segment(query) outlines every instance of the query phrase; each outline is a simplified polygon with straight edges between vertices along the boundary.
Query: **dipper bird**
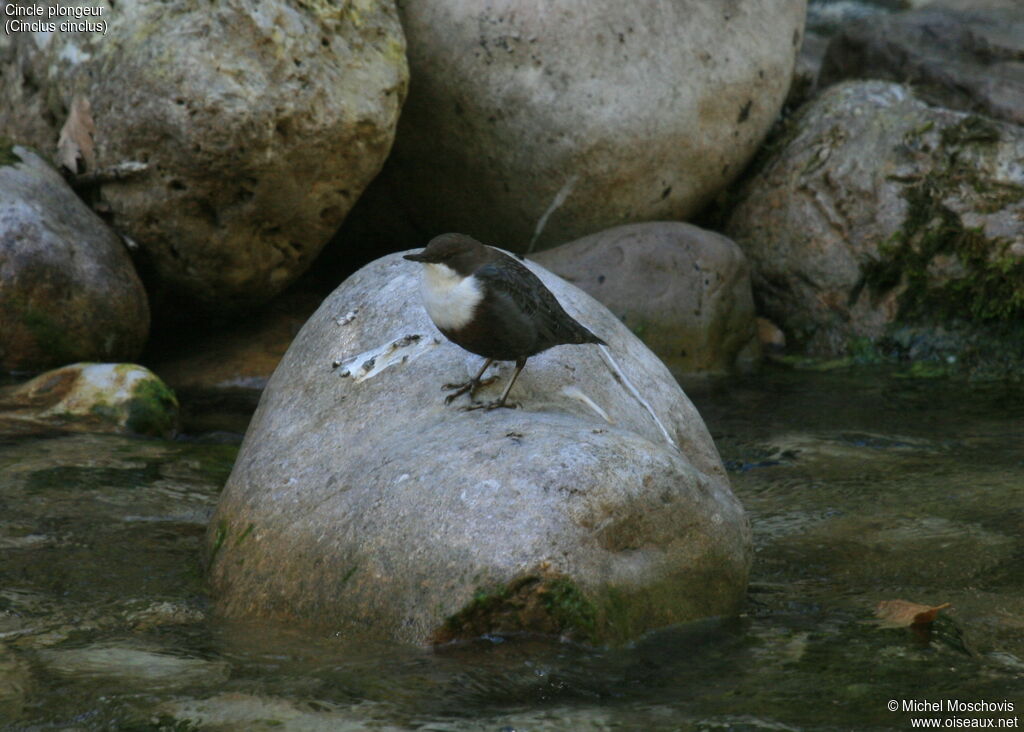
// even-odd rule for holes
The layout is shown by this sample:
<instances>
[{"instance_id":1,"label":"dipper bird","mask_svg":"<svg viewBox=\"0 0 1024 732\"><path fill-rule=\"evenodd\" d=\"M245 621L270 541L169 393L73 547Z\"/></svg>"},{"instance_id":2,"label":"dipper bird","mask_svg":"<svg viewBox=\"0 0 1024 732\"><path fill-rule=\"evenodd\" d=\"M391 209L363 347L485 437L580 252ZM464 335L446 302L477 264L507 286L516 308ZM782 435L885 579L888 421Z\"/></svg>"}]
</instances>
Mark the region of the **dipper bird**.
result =
<instances>
[{"instance_id":1,"label":"dipper bird","mask_svg":"<svg viewBox=\"0 0 1024 732\"><path fill-rule=\"evenodd\" d=\"M446 384L443 388L456 390L445 398L446 404L468 391L472 400L484 373L494 360L516 361L515 371L499 399L485 404L474 404L467 409L505 407L508 394L529 357L560 344L607 344L565 312L555 297L533 273L517 260L466 235L448 232L432 239L421 253L405 255L406 260L424 263L422 293L425 309L438 329L450 340L461 347L486 359L482 368L470 381L460 384Z\"/></svg>"}]
</instances>

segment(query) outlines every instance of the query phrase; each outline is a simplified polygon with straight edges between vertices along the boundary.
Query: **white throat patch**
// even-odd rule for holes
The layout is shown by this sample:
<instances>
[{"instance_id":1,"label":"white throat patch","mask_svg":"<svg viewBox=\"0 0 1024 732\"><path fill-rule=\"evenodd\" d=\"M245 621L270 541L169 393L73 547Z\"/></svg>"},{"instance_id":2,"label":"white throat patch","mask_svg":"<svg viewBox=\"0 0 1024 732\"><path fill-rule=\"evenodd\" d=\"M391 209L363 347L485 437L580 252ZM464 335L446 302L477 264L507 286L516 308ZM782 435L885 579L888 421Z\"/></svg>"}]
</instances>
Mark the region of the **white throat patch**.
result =
<instances>
[{"instance_id":1,"label":"white throat patch","mask_svg":"<svg viewBox=\"0 0 1024 732\"><path fill-rule=\"evenodd\" d=\"M471 276L463 278L445 264L435 263L425 263L421 286L425 309L437 327L443 330L458 330L470 322L478 305L483 298L483 293L475 277Z\"/></svg>"}]
</instances>

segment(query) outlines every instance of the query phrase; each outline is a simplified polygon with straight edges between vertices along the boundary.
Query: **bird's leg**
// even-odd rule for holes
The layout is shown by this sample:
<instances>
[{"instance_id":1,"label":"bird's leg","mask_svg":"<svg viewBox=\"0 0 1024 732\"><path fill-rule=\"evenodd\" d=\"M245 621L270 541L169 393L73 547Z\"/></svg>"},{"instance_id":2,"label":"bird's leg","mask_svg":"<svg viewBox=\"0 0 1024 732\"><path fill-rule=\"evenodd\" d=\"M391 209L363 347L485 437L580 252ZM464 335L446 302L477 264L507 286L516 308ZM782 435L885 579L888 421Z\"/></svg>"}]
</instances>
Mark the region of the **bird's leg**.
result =
<instances>
[{"instance_id":1,"label":"bird's leg","mask_svg":"<svg viewBox=\"0 0 1024 732\"><path fill-rule=\"evenodd\" d=\"M493 362L494 358L488 358L478 373L469 381L458 384L445 384L442 388L447 390L454 389L452 393L446 396L445 401L446 405L450 404L454 399L468 391L472 400L476 390L481 384L481 378L486 370Z\"/></svg>"},{"instance_id":2,"label":"bird's leg","mask_svg":"<svg viewBox=\"0 0 1024 732\"><path fill-rule=\"evenodd\" d=\"M489 410L502 407L513 408L517 408L517 404L507 404L506 401L509 393L512 387L526 363L527 357L517 359L515 369L512 376L499 399L491 402L471 405L465 408L466 410L481 409L485 409Z\"/></svg>"}]
</instances>

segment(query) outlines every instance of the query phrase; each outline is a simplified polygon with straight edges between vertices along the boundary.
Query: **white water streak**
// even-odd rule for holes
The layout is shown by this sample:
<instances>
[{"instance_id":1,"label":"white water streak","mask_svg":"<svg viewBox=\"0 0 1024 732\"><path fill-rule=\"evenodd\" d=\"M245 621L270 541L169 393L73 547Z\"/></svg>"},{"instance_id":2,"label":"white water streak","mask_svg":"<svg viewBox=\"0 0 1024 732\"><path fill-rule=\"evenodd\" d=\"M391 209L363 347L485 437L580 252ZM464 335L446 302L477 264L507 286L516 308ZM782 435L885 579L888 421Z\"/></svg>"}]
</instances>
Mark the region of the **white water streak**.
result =
<instances>
[{"instance_id":1,"label":"white water streak","mask_svg":"<svg viewBox=\"0 0 1024 732\"><path fill-rule=\"evenodd\" d=\"M618 375L621 382L633 396L646 410L650 415L661 431L667 442L678 451L679 447L670 435L668 431L650 404L643 398L639 392L616 362L607 346L599 345L600 348L606 360L615 373Z\"/></svg>"},{"instance_id":2,"label":"white water streak","mask_svg":"<svg viewBox=\"0 0 1024 732\"><path fill-rule=\"evenodd\" d=\"M561 206L567 200L579 178L579 174L573 174L557 193L549 206L537 222L534 233L526 252L528 254L532 252L536 242L546 226L547 221L551 214Z\"/></svg>"},{"instance_id":3,"label":"white water streak","mask_svg":"<svg viewBox=\"0 0 1024 732\"><path fill-rule=\"evenodd\" d=\"M609 424L613 424L612 420L606 412L579 388L575 386L568 386L561 389L561 393L566 396L577 400L588 406Z\"/></svg>"}]
</instances>

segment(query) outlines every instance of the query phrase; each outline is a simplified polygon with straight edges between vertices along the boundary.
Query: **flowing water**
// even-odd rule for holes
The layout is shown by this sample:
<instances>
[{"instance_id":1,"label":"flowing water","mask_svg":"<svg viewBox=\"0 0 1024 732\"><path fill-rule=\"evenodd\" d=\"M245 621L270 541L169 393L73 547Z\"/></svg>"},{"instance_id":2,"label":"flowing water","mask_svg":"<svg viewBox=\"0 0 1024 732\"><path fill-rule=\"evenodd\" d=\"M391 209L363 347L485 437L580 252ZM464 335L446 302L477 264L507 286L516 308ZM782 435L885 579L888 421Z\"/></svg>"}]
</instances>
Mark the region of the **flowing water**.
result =
<instances>
[{"instance_id":1,"label":"flowing water","mask_svg":"<svg viewBox=\"0 0 1024 732\"><path fill-rule=\"evenodd\" d=\"M1024 390L1018 387L907 379L875 372L820 373L767 370L759 375L705 384L691 393L711 430L752 521L756 551L747 606L741 617L710 620L658 632L623 650L590 649L537 638L495 638L429 651L314 637L294 629L212 620L198 560L205 522L234 459L236 445L79 435L0 443L0 728L19 730L817 730L910 729L917 718L937 719L940 726L1018 723L1024 712ZM898 599L933 605L951 603L930 628L881 627L872 616L878 602ZM980 711L950 710L950 700L995 705Z\"/></svg>"}]
</instances>

